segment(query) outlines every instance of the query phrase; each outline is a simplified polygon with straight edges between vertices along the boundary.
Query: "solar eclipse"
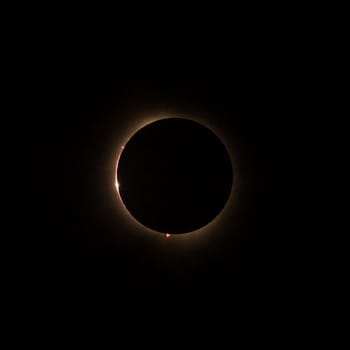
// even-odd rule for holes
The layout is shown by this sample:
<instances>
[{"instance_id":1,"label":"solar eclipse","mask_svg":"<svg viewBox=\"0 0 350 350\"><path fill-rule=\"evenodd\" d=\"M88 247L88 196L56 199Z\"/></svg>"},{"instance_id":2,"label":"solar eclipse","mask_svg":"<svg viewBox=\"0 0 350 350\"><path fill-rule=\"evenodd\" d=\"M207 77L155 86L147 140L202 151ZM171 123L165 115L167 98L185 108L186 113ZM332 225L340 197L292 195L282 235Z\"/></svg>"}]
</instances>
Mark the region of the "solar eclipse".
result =
<instances>
[{"instance_id":1,"label":"solar eclipse","mask_svg":"<svg viewBox=\"0 0 350 350\"><path fill-rule=\"evenodd\" d=\"M230 156L223 141L209 128L195 120L175 117L166 117L153 121L138 129L121 148L117 158L115 184L119 198L124 208L139 225L156 232L164 234L168 238L173 235L186 234L196 231L202 231L214 222L220 216L230 197L234 178L234 172Z\"/></svg>"}]
</instances>

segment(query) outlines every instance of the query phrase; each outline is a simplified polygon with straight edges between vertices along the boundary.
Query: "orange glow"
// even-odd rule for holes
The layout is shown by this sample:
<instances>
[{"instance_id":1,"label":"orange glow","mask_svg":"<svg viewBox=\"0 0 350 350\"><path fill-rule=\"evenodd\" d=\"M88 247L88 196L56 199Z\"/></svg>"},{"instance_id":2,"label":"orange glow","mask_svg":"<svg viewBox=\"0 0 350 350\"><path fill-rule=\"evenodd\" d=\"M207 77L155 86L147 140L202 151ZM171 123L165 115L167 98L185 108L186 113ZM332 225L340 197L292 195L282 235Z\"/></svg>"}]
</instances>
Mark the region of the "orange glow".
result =
<instances>
[{"instance_id":1,"label":"orange glow","mask_svg":"<svg viewBox=\"0 0 350 350\"><path fill-rule=\"evenodd\" d=\"M166 238L170 238L171 235L170 234L166 234Z\"/></svg>"}]
</instances>

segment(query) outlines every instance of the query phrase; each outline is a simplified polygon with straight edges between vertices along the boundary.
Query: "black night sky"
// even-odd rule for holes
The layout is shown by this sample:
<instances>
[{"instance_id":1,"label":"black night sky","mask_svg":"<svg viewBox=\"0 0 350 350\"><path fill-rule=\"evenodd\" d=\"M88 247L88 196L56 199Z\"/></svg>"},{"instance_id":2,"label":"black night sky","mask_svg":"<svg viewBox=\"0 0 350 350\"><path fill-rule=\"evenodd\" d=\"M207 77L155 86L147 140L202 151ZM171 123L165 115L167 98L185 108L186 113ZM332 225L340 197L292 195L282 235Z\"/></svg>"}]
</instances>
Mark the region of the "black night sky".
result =
<instances>
[{"instance_id":1,"label":"black night sky","mask_svg":"<svg viewBox=\"0 0 350 350\"><path fill-rule=\"evenodd\" d=\"M82 68L77 72L71 67L48 77L48 90L45 95L37 131L40 137L36 142L36 166L42 170L38 176L35 202L40 208L37 212L38 224L34 237L38 243L35 248L36 272L40 280L66 290L85 287L114 294L127 296L145 293L152 295L192 295L200 293L205 296L216 295L228 300L234 295L251 293L269 283L275 283L280 273L279 257L283 252L279 246L279 233L275 226L278 219L275 215L278 206L270 178L276 168L270 153L274 145L275 131L271 129L272 121L280 111L281 99L276 104L278 92L266 70L244 59L220 70L219 61L207 72L180 67L167 71L164 66L155 73L139 76L135 74L119 74L106 70L88 72ZM193 117L204 125L209 122L223 132L228 149L233 154L234 192L234 204L226 214L223 222L199 239L181 241L155 238L125 219L125 213L120 211L119 199L114 187L116 157L121 141L131 136L130 129L145 117L160 116Z\"/></svg>"},{"instance_id":2,"label":"black night sky","mask_svg":"<svg viewBox=\"0 0 350 350\"><path fill-rule=\"evenodd\" d=\"M321 133L318 124L330 125L331 112L322 123L324 101L325 67L334 65L323 62L327 48L325 44L332 36L328 21L314 9L308 13L298 8L284 10L264 4L264 10L250 4L246 12L237 11L237 5L216 9L210 2L206 14L200 11L207 3L196 4L191 14L189 3L176 14L177 4L157 4L157 9L148 3L135 4L127 17L119 8L99 16L85 14L85 4L75 13L69 8L35 9L36 17L25 10L21 19L16 10L4 30L4 38L12 47L2 50L13 66L4 62L3 69L10 79L4 83L6 92L13 94L9 111L2 116L3 153L12 161L10 166L3 162L3 173L15 179L15 185L3 182L3 191L9 191L11 201L3 200L5 208L15 209L9 225L3 224L2 238L14 238L13 250L3 243L6 271L13 281L2 283L13 290L14 302L4 299L17 323L22 318L13 307L31 306L25 326L32 324L40 309L59 321L58 333L68 320L79 325L70 313L79 305L78 315L89 315L94 307L110 313L110 318L132 330L128 342L135 338L145 341L134 329L136 321L141 328L151 327L150 340L164 334L168 338L161 346L171 345L185 329L189 334L197 323L207 325L208 331L201 327L198 338L205 339L216 324L234 343L237 331L231 320L240 312L249 322L257 317L258 329L268 328L273 340L278 331L265 321L276 312L288 320L290 315L284 308L301 310L289 328L275 316L275 324L294 332L300 321L309 322L304 313L320 291L306 293L317 271L323 277L322 258L331 272L329 250L317 249L318 237L308 245L308 234L320 235L311 222L308 226L296 218L311 218L312 200L322 198L323 188L314 179L334 162L327 148L314 140L315 134L328 140L330 133ZM146 123L167 117L174 117L194 120L215 133L227 150L232 164L232 175L221 147L208 137L184 135L180 139L172 127L152 138L128 146L124 143ZM145 222L173 235L151 232L133 220L120 201L115 185L116 165L123 145L131 155L128 159L121 158L120 188L126 204ZM226 205L216 221L193 233L181 234L216 215L226 200ZM317 17L328 29L323 32L312 21ZM62 322L50 308L64 309ZM28 340L16 326L14 339ZM247 322L249 337L261 342ZM117 342L123 330L113 324ZM318 169L316 176L308 170L310 163ZM314 308L322 314L324 299ZM234 185L227 201L227 194L231 179ZM318 41L317 54L308 55ZM309 29L304 32L299 13ZM46 332L34 325L40 337ZM317 187L318 195L312 194L311 186ZM330 156L320 162L316 156ZM314 259L314 251L324 257ZM303 142L313 146L307 151ZM51 327L46 316L41 319ZM14 125L13 129L7 127L7 121Z\"/></svg>"}]
</instances>

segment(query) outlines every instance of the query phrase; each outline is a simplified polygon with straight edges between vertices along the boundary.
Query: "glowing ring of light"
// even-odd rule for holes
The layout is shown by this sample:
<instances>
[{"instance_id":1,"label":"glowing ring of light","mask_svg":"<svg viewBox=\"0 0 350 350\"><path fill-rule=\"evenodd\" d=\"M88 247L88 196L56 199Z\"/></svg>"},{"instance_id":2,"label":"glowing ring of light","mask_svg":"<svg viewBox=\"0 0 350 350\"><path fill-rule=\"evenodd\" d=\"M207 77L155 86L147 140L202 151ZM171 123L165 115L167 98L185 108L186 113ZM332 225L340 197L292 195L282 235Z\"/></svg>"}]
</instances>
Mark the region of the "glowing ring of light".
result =
<instances>
[{"instance_id":1,"label":"glowing ring of light","mask_svg":"<svg viewBox=\"0 0 350 350\"><path fill-rule=\"evenodd\" d=\"M226 133L223 131L219 132L218 128L214 126L214 128L207 120L203 122L200 118L192 118L185 116L159 116L155 118L144 118L137 126L130 128L132 129L127 138L119 144L117 154L114 183L114 186L116 190L121 204L124 211L126 211L128 219L139 227L145 231L162 238L168 238L171 236L171 240L175 239L178 241L187 240L195 240L200 237L202 238L205 236L210 235L214 228L219 226L228 217L229 211L233 210L236 203L234 203L234 193L237 187L234 183L237 183L237 174L233 168L233 177L231 189L229 196L223 208L215 218L203 227L187 233L173 235L165 234L147 227L138 221L129 211L124 204L119 191L119 187L123 185L118 183L118 167L120 158L125 146L134 135L140 130L146 126L160 120L174 118L180 118L196 122L212 131L221 141L224 145L231 161L232 169L234 165L232 147L228 147L229 143L226 138L222 136Z\"/></svg>"}]
</instances>

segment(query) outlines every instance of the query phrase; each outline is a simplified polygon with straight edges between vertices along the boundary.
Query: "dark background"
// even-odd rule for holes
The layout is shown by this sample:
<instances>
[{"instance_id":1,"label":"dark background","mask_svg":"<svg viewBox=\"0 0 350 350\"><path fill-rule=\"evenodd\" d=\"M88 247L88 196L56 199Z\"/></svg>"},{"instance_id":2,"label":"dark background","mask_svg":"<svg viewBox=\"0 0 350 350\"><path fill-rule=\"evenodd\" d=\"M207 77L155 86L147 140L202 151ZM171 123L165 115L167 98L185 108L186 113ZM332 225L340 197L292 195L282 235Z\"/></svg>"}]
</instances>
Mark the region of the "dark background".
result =
<instances>
[{"instance_id":1,"label":"dark background","mask_svg":"<svg viewBox=\"0 0 350 350\"><path fill-rule=\"evenodd\" d=\"M329 262L328 250L316 249L317 237L309 244L307 237L310 232L319 233L312 224L305 225L299 217L309 218L314 196L310 189L318 176L308 175L307 165L314 162L314 154L329 154L314 141L314 134L329 136L316 130L323 113L314 112L316 107L323 109L325 103L319 93L324 87L325 38L330 37L326 19L324 32L312 20L325 17L300 9L258 8L249 4L245 11L226 9L214 12L211 4L206 15L197 6L193 14L186 9L181 17L171 10L159 15L159 9L149 9L156 17L153 21L140 9L133 9L128 18L120 11L110 11L111 18L91 16L64 9L61 17L57 8L53 12L36 10L37 20L25 10L21 19L17 11L4 32L11 48L4 50L11 64L2 65L10 80L4 84L7 92L14 93L13 99L3 98L11 106L2 119L3 155L9 155L11 165L3 168L3 172L15 180L14 187L3 181L2 190L10 192L11 201L2 202L7 208L14 209L9 225L3 225L2 238L12 237L15 242L13 251L4 243L5 267L10 276L15 299L9 306L27 304L34 309L29 315L31 324L40 305L55 317L49 308L69 305L64 320L69 319L76 304L87 314L95 304L107 310L116 305L111 317L120 321L120 310L131 316L131 330L146 306L141 325L152 325L158 337L158 325L165 324L170 343L178 333L167 327L170 320L182 327L187 320L190 332L197 321L228 326L228 334L235 339L235 329L230 322L240 308L250 321L258 314L254 311L262 306L258 326L260 330L274 309L289 319L288 306L293 309L301 299L296 325L304 318L306 307L317 293L306 291L316 271L324 273L313 253L317 251ZM118 211L117 198L113 185L115 141L135 115L159 113L204 116L224 130L238 158L234 165L241 177L237 204L224 226L217 227L211 236L195 245L178 244L173 240L154 241L127 225ZM316 166L322 172L324 162L319 161ZM323 313L323 299L316 308ZM275 337L275 328L267 326L271 334ZM306 150L304 144L312 144L312 150ZM323 186L317 185L317 193L322 193ZM217 311L216 317L209 316L211 310ZM284 325L277 316L275 324ZM160 312L154 320L155 310ZM7 128L7 121L14 129Z\"/></svg>"},{"instance_id":2,"label":"dark background","mask_svg":"<svg viewBox=\"0 0 350 350\"><path fill-rule=\"evenodd\" d=\"M281 201L287 185L281 177L286 170L281 166L284 155L281 145L288 132L286 122L292 115L290 90L286 90L284 82L290 74L283 62L276 62L276 48L263 41L252 46L252 40L239 44L233 52L231 47L224 53L213 50L207 56L195 50L197 54L170 56L164 53L164 59L144 56L139 53L114 60L104 52L100 52L100 59L94 61L96 54L87 57L80 54L62 58L59 51L52 64L45 63L48 75L42 74L40 84L32 84L36 93L35 106L31 111L30 130L34 130L31 168L34 172L35 190L27 204L30 218L36 229L27 237L30 242L29 261L36 261L31 271L40 283L69 294L74 290L95 291L103 295L123 296L130 301L144 294L152 298L176 298L187 301L199 296L205 300L214 300L233 305L238 298L259 299L266 293L273 297L285 282L289 234L288 223L281 219L286 209ZM223 225L214 229L211 235L197 245L175 244L172 240L154 241L125 221L117 206L118 199L114 187L116 141L139 115L161 114L195 116L199 120L203 116L224 131L235 155L234 172L239 173L240 181L237 202Z\"/></svg>"}]
</instances>

